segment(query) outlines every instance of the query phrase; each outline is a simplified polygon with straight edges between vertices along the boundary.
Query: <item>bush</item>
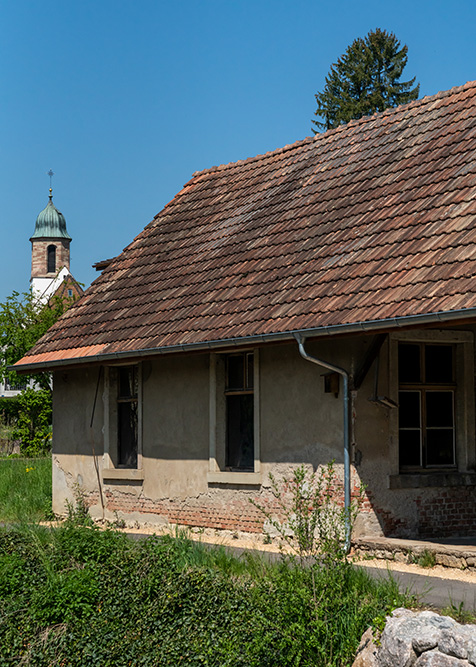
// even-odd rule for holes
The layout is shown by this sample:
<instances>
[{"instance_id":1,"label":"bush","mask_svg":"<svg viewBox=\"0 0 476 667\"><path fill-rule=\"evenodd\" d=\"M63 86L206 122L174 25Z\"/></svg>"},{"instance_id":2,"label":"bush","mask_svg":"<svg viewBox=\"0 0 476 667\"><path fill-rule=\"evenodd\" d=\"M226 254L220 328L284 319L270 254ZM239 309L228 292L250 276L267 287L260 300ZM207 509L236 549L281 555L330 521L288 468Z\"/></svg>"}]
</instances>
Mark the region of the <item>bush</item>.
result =
<instances>
[{"instance_id":1,"label":"bush","mask_svg":"<svg viewBox=\"0 0 476 667\"><path fill-rule=\"evenodd\" d=\"M291 478L276 479L270 472L271 492L274 501L267 503L251 499L252 504L260 510L282 540L303 560L316 558L329 565L343 560L346 556L346 537L350 534L363 497L364 487L351 499L350 508L345 508L342 502L343 490L338 481L333 461L316 471L310 470L303 465L294 469Z\"/></svg>"},{"instance_id":2,"label":"bush","mask_svg":"<svg viewBox=\"0 0 476 667\"><path fill-rule=\"evenodd\" d=\"M313 581L310 570L282 561L272 563L250 556L240 560L181 538L151 538L135 543L121 533L69 525L55 530L0 530L0 592L2 603L2 622L0 626L0 663L45 666L54 664L78 667L85 665L114 666L138 665L232 667L285 667L338 666L350 664L364 630L387 610L405 603L394 583L372 582L365 573L351 567L315 568Z\"/></svg>"},{"instance_id":3,"label":"bush","mask_svg":"<svg viewBox=\"0 0 476 667\"><path fill-rule=\"evenodd\" d=\"M19 415L20 407L18 396L12 396L10 397L0 397L0 408L1 422L6 425L10 425L11 423L16 421Z\"/></svg>"},{"instance_id":4,"label":"bush","mask_svg":"<svg viewBox=\"0 0 476 667\"><path fill-rule=\"evenodd\" d=\"M13 437L21 441L21 452L26 456L40 456L50 451L51 445L52 397L50 391L45 389L39 390L28 388L17 396L18 404L18 417L13 432Z\"/></svg>"}]
</instances>

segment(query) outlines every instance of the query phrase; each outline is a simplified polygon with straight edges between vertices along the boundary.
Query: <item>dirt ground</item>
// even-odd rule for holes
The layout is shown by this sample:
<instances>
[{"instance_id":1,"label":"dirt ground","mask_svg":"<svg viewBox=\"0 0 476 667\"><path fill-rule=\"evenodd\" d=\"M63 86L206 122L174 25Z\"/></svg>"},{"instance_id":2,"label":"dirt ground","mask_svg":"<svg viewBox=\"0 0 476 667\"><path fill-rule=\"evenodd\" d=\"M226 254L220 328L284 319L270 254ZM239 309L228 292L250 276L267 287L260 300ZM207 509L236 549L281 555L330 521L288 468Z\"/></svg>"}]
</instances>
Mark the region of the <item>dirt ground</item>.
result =
<instances>
[{"instance_id":1,"label":"dirt ground","mask_svg":"<svg viewBox=\"0 0 476 667\"><path fill-rule=\"evenodd\" d=\"M273 539L271 543L266 543L263 535L221 530L192 528L169 526L160 527L147 525L143 525L136 527L129 527L122 529L126 532L133 534L167 534L174 535L182 530L186 536L193 540L206 543L273 553L280 553L281 551L277 540ZM350 559L360 566L378 568L385 570L423 575L429 575L447 580L463 581L476 584L476 572L445 567L439 565L429 568L424 568L415 564L408 564L374 558L368 559L357 559L350 554ZM291 550L285 546L281 549L286 553Z\"/></svg>"}]
</instances>

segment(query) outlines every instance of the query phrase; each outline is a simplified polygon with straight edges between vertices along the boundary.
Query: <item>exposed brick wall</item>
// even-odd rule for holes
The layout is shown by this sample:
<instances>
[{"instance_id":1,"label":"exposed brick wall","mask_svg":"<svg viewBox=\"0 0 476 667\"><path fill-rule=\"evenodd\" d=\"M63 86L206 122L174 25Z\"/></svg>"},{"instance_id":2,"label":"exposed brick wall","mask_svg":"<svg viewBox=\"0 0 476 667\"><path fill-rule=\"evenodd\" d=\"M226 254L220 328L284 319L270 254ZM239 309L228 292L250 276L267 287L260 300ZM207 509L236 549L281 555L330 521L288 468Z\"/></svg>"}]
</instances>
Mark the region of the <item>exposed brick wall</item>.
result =
<instances>
[{"instance_id":1,"label":"exposed brick wall","mask_svg":"<svg viewBox=\"0 0 476 667\"><path fill-rule=\"evenodd\" d=\"M428 497L421 495L416 498L416 502L418 510L419 536L424 537L446 537L472 535L476 534L476 487L459 487L442 489Z\"/></svg>"},{"instance_id":2,"label":"exposed brick wall","mask_svg":"<svg viewBox=\"0 0 476 667\"><path fill-rule=\"evenodd\" d=\"M105 508L111 512L117 511L126 513L139 512L144 515L144 521L147 521L147 514L155 514L165 518L171 523L190 526L232 530L237 530L254 533L262 532L264 518L261 512L249 502L247 498L238 499L231 503L222 503L219 499L205 498L201 500L193 500L183 501L164 499L154 501L145 497L124 493L112 492L107 489L104 493ZM96 494L91 494L87 499L88 504L100 502Z\"/></svg>"},{"instance_id":3,"label":"exposed brick wall","mask_svg":"<svg viewBox=\"0 0 476 667\"><path fill-rule=\"evenodd\" d=\"M235 491L236 497L230 501L229 495L226 498L219 493L181 500L167 498L154 500L141 495L126 493L106 488L103 493L105 509L111 512L122 512L126 514L137 512L143 514L143 520L147 521L147 514L159 515L171 523L189 526L242 531L253 533L262 533L265 520L263 512L250 502L250 499L256 500L274 517L282 517L282 512L277 501L268 488L255 493ZM332 494L338 505L343 506L343 484L337 479L332 488ZM88 504L100 504L98 493L90 493L87 498ZM360 487L354 483L351 493L353 498L360 497ZM364 511L372 511L370 502L365 494L364 499Z\"/></svg>"},{"instance_id":4,"label":"exposed brick wall","mask_svg":"<svg viewBox=\"0 0 476 667\"><path fill-rule=\"evenodd\" d=\"M148 513L158 515L173 524L260 533L263 529L264 514L248 500L259 496L259 502L266 506L273 516L279 516L280 512L275 500L269 492L250 494L237 492L234 500L225 499L219 494L204 495L199 498L190 498L182 501L175 499L161 499L157 500L105 488L104 495L105 508L111 512L122 512L126 514L140 512L146 522ZM375 513L378 519L384 534L389 537L407 537L410 531L419 538L462 536L476 534L476 487L457 487L444 489L426 489L424 493L408 499L408 503L415 503L417 508L418 535L409 525L407 520L386 509L379 507L369 489L365 490L360 508L362 513ZM334 490L338 504L342 504L343 490L341 484L337 483ZM88 495L87 500L88 504L100 504L97 492ZM353 482L352 489L352 497L359 497L359 487Z\"/></svg>"},{"instance_id":5,"label":"exposed brick wall","mask_svg":"<svg viewBox=\"0 0 476 667\"><path fill-rule=\"evenodd\" d=\"M390 537L403 537L408 535L408 523L406 519L396 515L389 510L379 506L374 496L370 490L366 488L364 493L362 502L360 508L360 512L370 514L374 513L376 515L381 528L384 535ZM357 495L358 487L354 487L353 495Z\"/></svg>"},{"instance_id":6,"label":"exposed brick wall","mask_svg":"<svg viewBox=\"0 0 476 667\"><path fill-rule=\"evenodd\" d=\"M36 240L32 241L32 268L31 277L53 277L63 267L70 268L70 241L66 239L60 240ZM53 273L47 273L47 247L53 244L56 248L56 271Z\"/></svg>"}]
</instances>

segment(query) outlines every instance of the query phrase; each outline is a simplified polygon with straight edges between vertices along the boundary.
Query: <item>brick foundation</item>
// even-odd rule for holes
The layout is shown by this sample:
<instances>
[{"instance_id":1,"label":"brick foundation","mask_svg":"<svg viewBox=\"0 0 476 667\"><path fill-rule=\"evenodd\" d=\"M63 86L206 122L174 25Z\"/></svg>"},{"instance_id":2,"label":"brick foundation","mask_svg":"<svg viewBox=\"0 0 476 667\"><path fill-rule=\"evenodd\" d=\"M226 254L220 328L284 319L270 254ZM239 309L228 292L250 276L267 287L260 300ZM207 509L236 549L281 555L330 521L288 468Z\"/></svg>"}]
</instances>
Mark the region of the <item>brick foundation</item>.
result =
<instances>
[{"instance_id":1,"label":"brick foundation","mask_svg":"<svg viewBox=\"0 0 476 667\"><path fill-rule=\"evenodd\" d=\"M236 493L236 498L232 500L219 494L181 500L164 498L155 500L139 495L108 489L104 489L104 508L111 513L118 512L126 514L139 513L143 515L143 521L147 522L147 515L156 515L171 523L187 526L220 529L253 533L262 533L265 520L263 513L251 503L250 499L258 498L260 504L264 505L272 516L279 516L280 512L275 498L267 491L257 494ZM438 538L476 535L476 487L456 487L452 488L427 490L424 494L407 498L409 503L415 503L417 508L417 526L409 525L408 520L399 516L387 509L379 508L369 489L364 492L359 512L366 514L375 513L385 536L395 538L413 536L417 538ZM332 489L338 505L343 505L343 487L338 481ZM87 498L88 504L93 505L101 503L97 493L91 493ZM352 497L357 498L360 494L359 487L353 482Z\"/></svg>"},{"instance_id":2,"label":"brick foundation","mask_svg":"<svg viewBox=\"0 0 476 667\"><path fill-rule=\"evenodd\" d=\"M264 518L262 513L246 499L230 503L187 501L180 501L165 499L153 501L144 497L137 497L130 494L116 493L106 490L104 494L105 509L111 512L120 512L127 514L138 512L142 514L146 523L148 514L158 515L173 524L195 527L235 530L252 533L261 533L263 529ZM89 505L99 503L98 494L89 494L86 500Z\"/></svg>"},{"instance_id":3,"label":"brick foundation","mask_svg":"<svg viewBox=\"0 0 476 667\"><path fill-rule=\"evenodd\" d=\"M437 494L430 497L418 496L416 500L418 511L419 537L437 537L468 536L476 534L476 487L457 487L440 490Z\"/></svg>"}]
</instances>

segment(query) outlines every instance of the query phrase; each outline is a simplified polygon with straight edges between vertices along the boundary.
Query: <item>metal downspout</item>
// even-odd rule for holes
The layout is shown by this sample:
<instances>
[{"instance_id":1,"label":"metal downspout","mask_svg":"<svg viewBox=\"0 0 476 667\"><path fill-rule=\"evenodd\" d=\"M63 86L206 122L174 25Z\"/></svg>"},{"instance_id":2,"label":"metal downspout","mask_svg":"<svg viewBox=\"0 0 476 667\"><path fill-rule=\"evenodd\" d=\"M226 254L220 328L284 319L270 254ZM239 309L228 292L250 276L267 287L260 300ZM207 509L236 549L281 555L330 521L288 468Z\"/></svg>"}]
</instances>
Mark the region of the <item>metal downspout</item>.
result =
<instances>
[{"instance_id":1,"label":"metal downspout","mask_svg":"<svg viewBox=\"0 0 476 667\"><path fill-rule=\"evenodd\" d=\"M348 553L350 549L351 534L350 517L350 504L351 500L350 485L350 415L349 417L350 407L349 374L345 370L328 362L322 360L311 356L307 353L304 347L305 339L299 334L295 334L301 356L308 361L337 373L342 376L343 380L344 406L344 499L344 505L346 514L345 523L345 552Z\"/></svg>"}]
</instances>

